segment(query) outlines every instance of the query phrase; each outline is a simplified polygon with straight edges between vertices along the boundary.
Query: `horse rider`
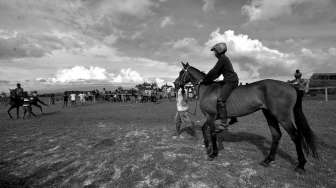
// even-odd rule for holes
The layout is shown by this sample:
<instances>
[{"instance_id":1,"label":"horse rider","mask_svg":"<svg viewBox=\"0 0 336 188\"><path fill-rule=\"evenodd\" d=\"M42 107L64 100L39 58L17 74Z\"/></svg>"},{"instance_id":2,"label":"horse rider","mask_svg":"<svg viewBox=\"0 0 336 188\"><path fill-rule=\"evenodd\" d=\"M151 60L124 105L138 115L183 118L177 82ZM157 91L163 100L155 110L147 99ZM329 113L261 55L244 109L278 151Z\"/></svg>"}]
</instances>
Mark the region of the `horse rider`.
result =
<instances>
[{"instance_id":1,"label":"horse rider","mask_svg":"<svg viewBox=\"0 0 336 188\"><path fill-rule=\"evenodd\" d=\"M19 99L23 99L23 95L24 91L23 88L22 88L20 83L17 83L17 88L15 88L15 93L17 98Z\"/></svg>"},{"instance_id":2,"label":"horse rider","mask_svg":"<svg viewBox=\"0 0 336 188\"><path fill-rule=\"evenodd\" d=\"M227 52L227 47L226 43L222 42L214 45L211 49L214 53L218 60L216 64L206 75L204 79L200 81L200 84L210 84L221 75L223 75L225 84L221 87L219 96L217 100L217 118L215 122L216 127L217 131L226 130L229 125L237 122L237 118L231 118L231 122L227 123L227 118L226 101L227 99L235 88L238 87L239 80L237 75L233 68L232 64L228 57L224 54Z\"/></svg>"}]
</instances>

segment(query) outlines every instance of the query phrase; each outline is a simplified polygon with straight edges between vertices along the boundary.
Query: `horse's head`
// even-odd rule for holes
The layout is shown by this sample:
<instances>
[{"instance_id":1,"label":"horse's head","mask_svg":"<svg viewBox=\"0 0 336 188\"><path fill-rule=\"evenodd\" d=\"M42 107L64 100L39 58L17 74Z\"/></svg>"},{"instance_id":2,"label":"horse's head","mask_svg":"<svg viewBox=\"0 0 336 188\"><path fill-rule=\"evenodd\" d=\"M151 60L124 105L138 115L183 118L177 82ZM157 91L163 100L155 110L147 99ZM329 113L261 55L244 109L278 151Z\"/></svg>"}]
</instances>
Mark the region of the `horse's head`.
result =
<instances>
[{"instance_id":1,"label":"horse's head","mask_svg":"<svg viewBox=\"0 0 336 188\"><path fill-rule=\"evenodd\" d=\"M15 89L9 89L10 93L10 97L16 97L16 94Z\"/></svg>"},{"instance_id":2,"label":"horse's head","mask_svg":"<svg viewBox=\"0 0 336 188\"><path fill-rule=\"evenodd\" d=\"M186 84L193 81L190 75L190 71L189 73L188 70L189 68L193 68L189 65L188 61L186 64L182 62L181 63L183 66L182 70L180 72L178 77L174 82L175 88L177 89L184 86Z\"/></svg>"}]
</instances>

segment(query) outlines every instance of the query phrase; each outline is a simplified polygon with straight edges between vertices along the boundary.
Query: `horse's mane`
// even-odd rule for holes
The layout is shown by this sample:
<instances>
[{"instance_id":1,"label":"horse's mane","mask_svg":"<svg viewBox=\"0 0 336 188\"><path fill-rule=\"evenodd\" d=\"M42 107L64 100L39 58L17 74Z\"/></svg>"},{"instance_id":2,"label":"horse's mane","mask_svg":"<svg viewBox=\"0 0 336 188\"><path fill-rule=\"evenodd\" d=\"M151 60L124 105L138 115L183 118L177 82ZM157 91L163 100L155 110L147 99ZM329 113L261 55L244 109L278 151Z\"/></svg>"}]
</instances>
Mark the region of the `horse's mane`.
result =
<instances>
[{"instance_id":1,"label":"horse's mane","mask_svg":"<svg viewBox=\"0 0 336 188\"><path fill-rule=\"evenodd\" d=\"M205 74L207 73L205 73L202 71L201 71L198 69L192 66L190 67L192 68L203 76L207 75Z\"/></svg>"}]
</instances>

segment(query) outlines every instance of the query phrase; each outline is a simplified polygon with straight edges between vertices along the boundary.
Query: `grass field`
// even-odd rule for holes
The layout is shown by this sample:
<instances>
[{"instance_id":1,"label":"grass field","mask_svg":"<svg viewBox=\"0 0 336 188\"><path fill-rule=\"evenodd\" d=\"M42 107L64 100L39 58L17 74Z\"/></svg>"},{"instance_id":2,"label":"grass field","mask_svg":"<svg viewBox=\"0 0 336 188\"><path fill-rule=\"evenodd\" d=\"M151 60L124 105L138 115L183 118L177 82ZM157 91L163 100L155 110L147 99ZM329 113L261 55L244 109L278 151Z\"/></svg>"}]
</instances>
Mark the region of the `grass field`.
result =
<instances>
[{"instance_id":1,"label":"grass field","mask_svg":"<svg viewBox=\"0 0 336 188\"><path fill-rule=\"evenodd\" d=\"M223 147L220 151L219 156L213 161L207 161L202 142L201 132L197 128L197 139L184 132L181 137L172 136L175 129L174 121L175 109L175 103L166 101L159 104L111 104L103 103L64 109L58 104L45 109L45 114L28 120L9 120L5 107L0 107L0 187L149 187L216 187L220 188L241 187L294 187L336 187L336 101L331 101L327 103L314 100L308 100L304 102L304 111L312 128L319 139L319 152L321 156L321 160L315 160L309 157L306 167L306 173L302 176L293 171L297 160L294 146L286 133L284 129L276 162L266 169L258 164L269 151L271 138L265 119L260 112L239 119L238 123L232 126L228 132L223 134ZM200 125L203 117L199 114L192 118Z\"/></svg>"}]
</instances>

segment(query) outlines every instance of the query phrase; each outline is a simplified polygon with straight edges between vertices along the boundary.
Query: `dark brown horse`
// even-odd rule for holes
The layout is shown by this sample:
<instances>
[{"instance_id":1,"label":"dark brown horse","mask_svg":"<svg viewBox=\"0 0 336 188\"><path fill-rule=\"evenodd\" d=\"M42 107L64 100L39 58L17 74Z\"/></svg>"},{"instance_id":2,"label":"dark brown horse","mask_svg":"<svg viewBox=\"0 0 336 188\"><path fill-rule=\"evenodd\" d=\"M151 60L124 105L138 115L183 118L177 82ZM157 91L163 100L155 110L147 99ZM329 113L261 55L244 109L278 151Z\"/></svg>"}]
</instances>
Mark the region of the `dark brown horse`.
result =
<instances>
[{"instance_id":1,"label":"dark brown horse","mask_svg":"<svg viewBox=\"0 0 336 188\"><path fill-rule=\"evenodd\" d=\"M295 170L299 172L304 172L304 166L306 161L303 150L308 154L311 152L314 158L318 158L317 151L315 145L315 137L307 122L302 110L301 102L302 98L298 98L296 90L290 84L280 81L268 79L252 83L248 85L240 86L232 92L230 96L227 100L227 107L228 117L238 117L247 115L262 109L268 123L272 136L272 143L269 155L259 164L265 166L269 166L270 162L274 161L280 138L281 138L280 124L290 136L295 145L299 162ZM205 74L197 69L187 64L182 63L183 68L179 76L174 82L177 88L189 82L193 83L198 89L198 97L200 108L206 119L202 129L205 147L207 148L207 153L210 161L218 155L217 138L214 122L217 115L217 107L216 109L218 95L221 88L221 83L214 83L207 85L202 84L198 85L199 80L203 79Z\"/></svg>"},{"instance_id":2,"label":"dark brown horse","mask_svg":"<svg viewBox=\"0 0 336 188\"><path fill-rule=\"evenodd\" d=\"M8 111L7 111L10 118L13 119L13 118L10 112L11 112L12 109L16 108L17 114L17 119L19 119L19 110L20 106L23 106L23 99L21 97L17 96L15 91L14 89L10 89L10 95L9 100L10 98L9 103L10 107L9 107Z\"/></svg>"}]
</instances>

